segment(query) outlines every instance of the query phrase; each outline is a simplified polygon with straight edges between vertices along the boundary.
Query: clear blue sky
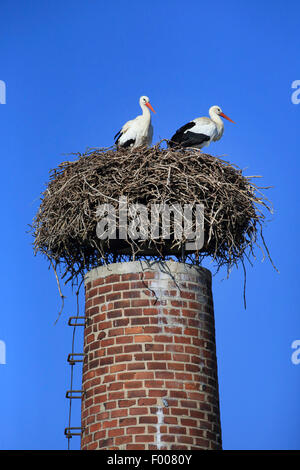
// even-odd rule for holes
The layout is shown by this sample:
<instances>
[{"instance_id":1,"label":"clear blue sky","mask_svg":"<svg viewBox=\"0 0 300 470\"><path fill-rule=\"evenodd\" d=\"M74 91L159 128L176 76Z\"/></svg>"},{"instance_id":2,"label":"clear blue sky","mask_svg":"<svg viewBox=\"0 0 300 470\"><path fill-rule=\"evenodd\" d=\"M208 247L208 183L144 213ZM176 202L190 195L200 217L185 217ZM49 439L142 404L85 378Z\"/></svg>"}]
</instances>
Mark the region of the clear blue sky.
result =
<instances>
[{"instance_id":1,"label":"clear blue sky","mask_svg":"<svg viewBox=\"0 0 300 470\"><path fill-rule=\"evenodd\" d=\"M71 350L72 330L67 324L68 317L74 314L75 302L69 287L63 290L67 296L64 313L54 327L60 304L54 275L43 258L33 256L30 237L26 231L39 206L39 196L48 180L49 170L57 166L71 152L84 152L87 147L110 146L121 125L139 112L138 97L147 94L158 114L153 117L154 142L171 137L174 130L191 119L206 114L211 105L218 104L237 124L225 123L224 137L208 149L213 155L224 156L244 169L247 175L263 175L262 184L274 186L267 194L274 204L275 212L265 230L265 237L280 274L276 273L267 260L262 263L259 251L254 268L248 267L247 284L247 311L243 306L243 269L235 270L227 281L223 272L213 278L223 439L224 449L300 449L300 366L292 363L292 342L300 338L299 295L299 148L300 106L291 102L291 83L300 78L299 39L300 5L297 0L235 1L132 1L68 0L62 1L2 0L0 20L0 79L6 82L6 105L0 105L1 137L0 142L2 178L1 187L2 245L0 340L6 343L6 364L0 364L0 449L67 449L67 442L63 432L68 423L68 402L64 393L69 388L70 372L66 359ZM80 426L79 404L73 404L73 426ZM79 448L79 440L74 436L70 448Z\"/></svg>"}]
</instances>

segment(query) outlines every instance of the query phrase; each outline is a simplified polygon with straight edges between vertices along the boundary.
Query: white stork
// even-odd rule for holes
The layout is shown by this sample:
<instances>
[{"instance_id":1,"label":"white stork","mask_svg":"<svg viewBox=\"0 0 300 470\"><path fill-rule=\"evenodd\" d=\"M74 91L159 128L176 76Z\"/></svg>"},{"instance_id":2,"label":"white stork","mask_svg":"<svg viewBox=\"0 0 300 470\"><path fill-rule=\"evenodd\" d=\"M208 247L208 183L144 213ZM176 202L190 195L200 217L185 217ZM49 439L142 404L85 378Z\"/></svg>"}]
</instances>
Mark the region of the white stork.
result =
<instances>
[{"instance_id":1,"label":"white stork","mask_svg":"<svg viewBox=\"0 0 300 470\"><path fill-rule=\"evenodd\" d=\"M204 117L197 118L191 121L180 128L176 132L169 141L169 146L172 147L178 146L185 147L193 147L201 149L202 147L207 146L213 141L217 141L222 137L224 130L224 124L220 116L234 123L229 117L224 114L219 106L212 106L209 110L210 118Z\"/></svg>"},{"instance_id":2,"label":"white stork","mask_svg":"<svg viewBox=\"0 0 300 470\"><path fill-rule=\"evenodd\" d=\"M147 96L140 96L139 103L143 112L142 114L124 124L120 131L115 135L114 139L116 144L118 148L122 147L124 148L129 147L150 146L152 142L153 134L153 128L151 122L151 115L150 110L155 112Z\"/></svg>"}]
</instances>

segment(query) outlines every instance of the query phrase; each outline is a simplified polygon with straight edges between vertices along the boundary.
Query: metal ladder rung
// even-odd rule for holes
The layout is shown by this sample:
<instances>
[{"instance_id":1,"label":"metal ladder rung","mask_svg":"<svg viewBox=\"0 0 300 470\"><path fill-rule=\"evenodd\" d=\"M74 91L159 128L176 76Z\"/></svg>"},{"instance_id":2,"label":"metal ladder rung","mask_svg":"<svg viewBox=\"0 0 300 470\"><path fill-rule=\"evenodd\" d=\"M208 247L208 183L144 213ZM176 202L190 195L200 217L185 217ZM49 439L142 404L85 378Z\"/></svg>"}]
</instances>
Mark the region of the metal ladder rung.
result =
<instances>
[{"instance_id":1,"label":"metal ladder rung","mask_svg":"<svg viewBox=\"0 0 300 470\"><path fill-rule=\"evenodd\" d=\"M83 362L85 354L83 353L70 353L67 358L67 361L72 365L78 362ZM80 356L81 358L82 359L77 359L73 358L76 356Z\"/></svg>"},{"instance_id":2,"label":"metal ladder rung","mask_svg":"<svg viewBox=\"0 0 300 470\"><path fill-rule=\"evenodd\" d=\"M65 427L64 433L67 438L72 438L72 436L81 436L81 435L84 430L84 428L80 427L67 427L66 429ZM80 431L80 432L77 431L81 430Z\"/></svg>"},{"instance_id":3,"label":"metal ladder rung","mask_svg":"<svg viewBox=\"0 0 300 470\"><path fill-rule=\"evenodd\" d=\"M84 390L67 390L66 393L66 398L71 399L80 399L82 398L84 394ZM73 395L74 394L76 395Z\"/></svg>"},{"instance_id":4,"label":"metal ladder rung","mask_svg":"<svg viewBox=\"0 0 300 470\"><path fill-rule=\"evenodd\" d=\"M69 316L68 325L71 326L75 327L78 326L83 326L85 327L88 323L88 319L84 316L71 316L70 318ZM78 323L77 320L83 320L83 322L82 323Z\"/></svg>"}]
</instances>

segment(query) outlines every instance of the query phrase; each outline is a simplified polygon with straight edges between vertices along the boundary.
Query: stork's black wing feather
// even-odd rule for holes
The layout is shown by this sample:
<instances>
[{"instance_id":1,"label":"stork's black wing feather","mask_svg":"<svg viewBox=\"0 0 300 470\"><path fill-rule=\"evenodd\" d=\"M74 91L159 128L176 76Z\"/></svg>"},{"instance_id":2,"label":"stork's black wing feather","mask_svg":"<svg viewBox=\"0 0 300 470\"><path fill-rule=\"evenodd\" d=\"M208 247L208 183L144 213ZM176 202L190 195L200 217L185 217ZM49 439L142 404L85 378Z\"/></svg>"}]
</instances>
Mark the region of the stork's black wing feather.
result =
<instances>
[{"instance_id":1,"label":"stork's black wing feather","mask_svg":"<svg viewBox=\"0 0 300 470\"><path fill-rule=\"evenodd\" d=\"M178 146L187 147L198 146L210 140L210 137L204 134L192 132L193 127L197 124L193 121L191 121L178 129L169 142L169 146L172 147Z\"/></svg>"},{"instance_id":2,"label":"stork's black wing feather","mask_svg":"<svg viewBox=\"0 0 300 470\"><path fill-rule=\"evenodd\" d=\"M180 142L181 147L189 147L198 146L210 140L210 137L204 134L197 133L188 131L184 133Z\"/></svg>"},{"instance_id":3,"label":"stork's black wing feather","mask_svg":"<svg viewBox=\"0 0 300 470\"><path fill-rule=\"evenodd\" d=\"M184 133L189 129L193 128L195 126L195 122L191 121L190 122L184 125L177 130L168 143L170 147L172 147L176 146L181 143L184 137Z\"/></svg>"},{"instance_id":4,"label":"stork's black wing feather","mask_svg":"<svg viewBox=\"0 0 300 470\"><path fill-rule=\"evenodd\" d=\"M115 143L117 143L121 135L121 131L123 130L119 130L118 132L114 137Z\"/></svg>"},{"instance_id":5,"label":"stork's black wing feather","mask_svg":"<svg viewBox=\"0 0 300 470\"><path fill-rule=\"evenodd\" d=\"M130 139L126 141L121 145L122 148L126 148L131 146L132 143L132 146L135 142L135 139Z\"/></svg>"},{"instance_id":6,"label":"stork's black wing feather","mask_svg":"<svg viewBox=\"0 0 300 470\"><path fill-rule=\"evenodd\" d=\"M126 141L119 147L126 148L130 146L130 145L135 143L135 139L130 139ZM122 132L122 128L114 137L115 141L115 143L118 147L119 140L123 133Z\"/></svg>"}]
</instances>

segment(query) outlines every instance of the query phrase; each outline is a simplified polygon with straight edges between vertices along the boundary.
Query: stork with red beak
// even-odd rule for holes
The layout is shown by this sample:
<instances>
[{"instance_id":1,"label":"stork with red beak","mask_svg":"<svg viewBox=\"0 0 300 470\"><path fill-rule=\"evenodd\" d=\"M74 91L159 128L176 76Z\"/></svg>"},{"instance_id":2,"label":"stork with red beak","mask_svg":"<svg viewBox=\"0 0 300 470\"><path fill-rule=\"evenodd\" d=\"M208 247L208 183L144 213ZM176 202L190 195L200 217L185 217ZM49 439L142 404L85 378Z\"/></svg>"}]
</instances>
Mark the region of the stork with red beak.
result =
<instances>
[{"instance_id":1,"label":"stork with red beak","mask_svg":"<svg viewBox=\"0 0 300 470\"><path fill-rule=\"evenodd\" d=\"M117 148L126 148L130 147L134 148L142 146L150 146L152 142L153 134L153 128L151 122L151 115L150 110L155 112L147 96L140 96L139 103L142 109L142 114L124 124L120 131L114 137Z\"/></svg>"},{"instance_id":2,"label":"stork with red beak","mask_svg":"<svg viewBox=\"0 0 300 470\"><path fill-rule=\"evenodd\" d=\"M222 137L224 130L224 124L221 118L222 117L233 123L234 121L224 114L219 106L212 106L209 110L210 118L202 117L194 119L177 130L168 143L170 147L174 147L178 146L185 147L193 147L201 149L202 147L207 146L213 141L217 141Z\"/></svg>"}]
</instances>

